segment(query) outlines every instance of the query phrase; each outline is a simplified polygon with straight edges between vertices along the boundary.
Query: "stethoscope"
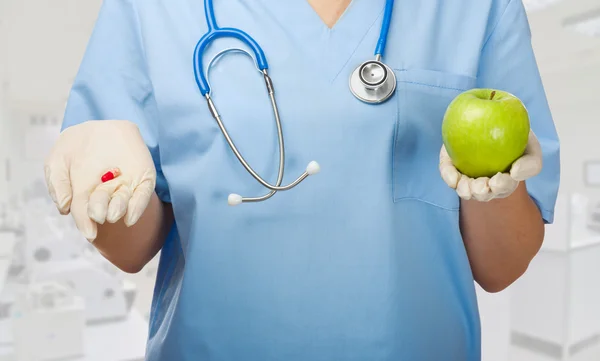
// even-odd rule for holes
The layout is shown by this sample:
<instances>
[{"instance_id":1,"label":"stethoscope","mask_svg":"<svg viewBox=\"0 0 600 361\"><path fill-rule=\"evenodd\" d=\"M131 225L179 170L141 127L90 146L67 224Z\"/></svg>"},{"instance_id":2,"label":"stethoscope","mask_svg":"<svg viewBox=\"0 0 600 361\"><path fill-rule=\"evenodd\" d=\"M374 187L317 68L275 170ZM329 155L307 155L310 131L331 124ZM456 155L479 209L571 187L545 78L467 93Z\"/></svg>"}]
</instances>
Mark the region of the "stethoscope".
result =
<instances>
[{"instance_id":1,"label":"stethoscope","mask_svg":"<svg viewBox=\"0 0 600 361\"><path fill-rule=\"evenodd\" d=\"M275 98L274 85L268 73L268 64L263 50L253 38L242 30L234 28L222 28L217 25L212 0L204 0L204 8L208 31L197 43L194 53L194 72L197 84L202 95L206 98L209 111L216 121L229 146L239 161L249 174L262 185L269 190L267 194L255 197L244 197L238 194L229 194L228 203L233 206L248 202L257 202L264 201L270 198L278 191L284 191L294 188L309 176L316 174L320 171L320 165L315 161L311 161L307 166L304 172L294 181L287 185L282 186L285 162L284 139L278 107ZM216 107L211 97L211 88L209 82L209 72L214 62L229 52L240 52L254 59L257 68L264 78L266 87L271 101L277 127L279 151L279 167L277 180L274 186L262 178L246 161L234 143L222 121ZM396 87L396 79L393 70L381 61L382 56L385 49L392 15L394 0L386 0L384 15L379 38L375 51L375 59L364 62L353 72L350 78L350 89L354 96L365 103L374 104L382 103L391 97ZM215 55L208 65L206 73L204 70L202 56L210 43L216 39L228 37L236 38L251 48L253 55L242 49L226 49Z\"/></svg>"}]
</instances>

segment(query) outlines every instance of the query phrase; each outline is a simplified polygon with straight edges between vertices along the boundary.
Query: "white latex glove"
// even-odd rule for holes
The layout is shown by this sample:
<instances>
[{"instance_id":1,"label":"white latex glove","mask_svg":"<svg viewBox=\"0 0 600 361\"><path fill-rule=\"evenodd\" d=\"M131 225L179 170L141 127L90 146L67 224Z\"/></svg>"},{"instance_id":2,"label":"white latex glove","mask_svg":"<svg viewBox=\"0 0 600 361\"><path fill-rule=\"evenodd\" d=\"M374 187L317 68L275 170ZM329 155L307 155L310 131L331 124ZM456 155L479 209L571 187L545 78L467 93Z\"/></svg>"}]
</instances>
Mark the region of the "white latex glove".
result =
<instances>
[{"instance_id":1,"label":"white latex glove","mask_svg":"<svg viewBox=\"0 0 600 361\"><path fill-rule=\"evenodd\" d=\"M156 172L151 155L136 124L129 121L110 120L112 121L88 121L71 127L62 132L45 163L45 177L50 195L61 214L71 214L79 230L91 243L97 236L97 225L105 222L114 223L123 218L126 225L131 226L137 222L146 208L154 191L156 180ZM114 168L121 170L121 175L105 183L100 182L102 175Z\"/></svg>"},{"instance_id":2,"label":"white latex glove","mask_svg":"<svg viewBox=\"0 0 600 361\"><path fill-rule=\"evenodd\" d=\"M467 200L473 199L484 202L499 198L506 198L514 192L520 182L539 174L542 168L542 151L538 140L533 131L530 131L528 143L523 156L516 160L512 165L509 173L499 173L490 178L486 177L482 177L474 179L460 173L455 167L446 150L445 146L442 146L440 153L440 162L439 169L442 177L448 186L455 189L460 198Z\"/></svg>"}]
</instances>

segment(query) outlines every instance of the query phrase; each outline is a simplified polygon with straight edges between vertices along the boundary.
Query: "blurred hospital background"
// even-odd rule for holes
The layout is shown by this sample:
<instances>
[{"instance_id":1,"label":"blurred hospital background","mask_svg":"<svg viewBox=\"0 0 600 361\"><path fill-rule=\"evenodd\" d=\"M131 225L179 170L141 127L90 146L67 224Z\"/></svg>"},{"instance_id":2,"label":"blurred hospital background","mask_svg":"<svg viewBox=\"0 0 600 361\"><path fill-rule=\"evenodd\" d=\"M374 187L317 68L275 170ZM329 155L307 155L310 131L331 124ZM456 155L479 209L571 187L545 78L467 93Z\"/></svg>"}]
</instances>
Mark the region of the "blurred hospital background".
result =
<instances>
[{"instance_id":1,"label":"blurred hospital background","mask_svg":"<svg viewBox=\"0 0 600 361\"><path fill-rule=\"evenodd\" d=\"M95 21L102 0L0 0L0 361L56 361L65 360L126 361L143 360L149 311L156 267L154 262L137 275L124 275L102 259L75 230L70 217L60 217L48 199L42 172L43 159L57 136L68 93ZM483 326L483 361L600 361L600 0L524 0L528 9L537 57L562 144L562 184L556 211L556 223L548 228L544 246L524 277L504 292L497 294L478 292Z\"/></svg>"}]
</instances>

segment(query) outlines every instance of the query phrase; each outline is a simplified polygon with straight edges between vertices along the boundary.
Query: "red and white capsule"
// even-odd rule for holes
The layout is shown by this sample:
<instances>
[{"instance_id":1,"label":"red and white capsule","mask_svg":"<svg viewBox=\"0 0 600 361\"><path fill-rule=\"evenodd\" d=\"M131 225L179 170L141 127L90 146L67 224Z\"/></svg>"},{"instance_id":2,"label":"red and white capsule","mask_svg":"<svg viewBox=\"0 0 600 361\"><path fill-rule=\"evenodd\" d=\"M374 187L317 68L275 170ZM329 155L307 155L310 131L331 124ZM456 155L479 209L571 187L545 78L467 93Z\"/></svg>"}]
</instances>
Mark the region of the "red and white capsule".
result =
<instances>
[{"instance_id":1,"label":"red and white capsule","mask_svg":"<svg viewBox=\"0 0 600 361\"><path fill-rule=\"evenodd\" d=\"M121 175L120 169L116 168L112 168L114 169L111 169L104 174L102 175L101 179L102 183L104 183L114 179Z\"/></svg>"}]
</instances>

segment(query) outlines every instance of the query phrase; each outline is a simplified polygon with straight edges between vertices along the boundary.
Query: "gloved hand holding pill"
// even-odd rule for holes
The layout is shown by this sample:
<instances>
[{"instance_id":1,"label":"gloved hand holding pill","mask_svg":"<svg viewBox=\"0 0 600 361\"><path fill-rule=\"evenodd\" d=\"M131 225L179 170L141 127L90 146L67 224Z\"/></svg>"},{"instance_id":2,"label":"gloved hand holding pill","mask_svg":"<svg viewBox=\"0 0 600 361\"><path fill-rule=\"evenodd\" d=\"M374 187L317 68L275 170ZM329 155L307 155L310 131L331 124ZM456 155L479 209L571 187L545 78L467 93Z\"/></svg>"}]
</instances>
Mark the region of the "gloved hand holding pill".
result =
<instances>
[{"instance_id":1,"label":"gloved hand holding pill","mask_svg":"<svg viewBox=\"0 0 600 361\"><path fill-rule=\"evenodd\" d=\"M45 163L45 175L50 195L60 212L72 215L78 228L89 241L93 241L97 235L97 224L114 223L123 218L126 225L131 226L137 222L146 208L154 191L156 180L156 170L149 151L136 124L129 121L110 120L112 121L89 121L65 129L61 134Z\"/></svg>"}]
</instances>

